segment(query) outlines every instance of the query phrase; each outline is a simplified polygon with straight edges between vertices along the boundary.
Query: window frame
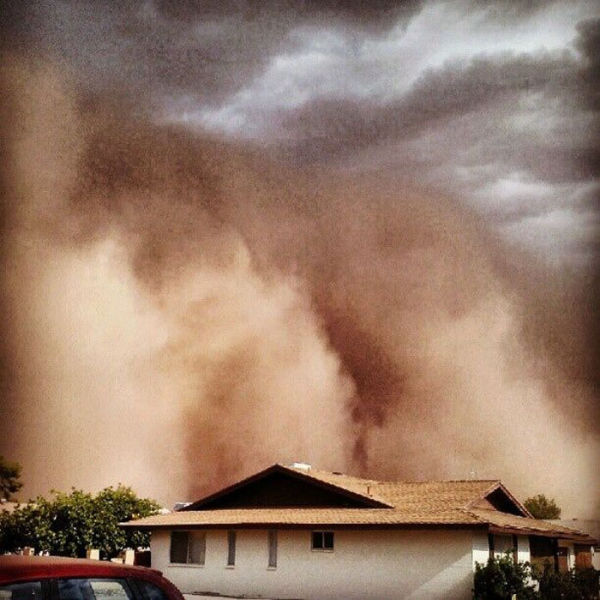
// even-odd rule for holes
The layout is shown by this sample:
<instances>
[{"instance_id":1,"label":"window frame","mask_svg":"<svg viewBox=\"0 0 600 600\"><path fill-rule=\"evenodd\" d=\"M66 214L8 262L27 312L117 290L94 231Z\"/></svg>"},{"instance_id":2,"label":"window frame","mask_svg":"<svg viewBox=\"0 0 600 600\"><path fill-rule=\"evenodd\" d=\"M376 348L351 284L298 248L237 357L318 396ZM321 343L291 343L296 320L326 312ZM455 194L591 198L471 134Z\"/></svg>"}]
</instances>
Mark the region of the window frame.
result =
<instances>
[{"instance_id":1,"label":"window frame","mask_svg":"<svg viewBox=\"0 0 600 600\"><path fill-rule=\"evenodd\" d=\"M268 559L268 564L267 568L270 570L274 570L277 568L278 556L278 531L275 529L269 529L267 533Z\"/></svg>"},{"instance_id":2,"label":"window frame","mask_svg":"<svg viewBox=\"0 0 600 600\"><path fill-rule=\"evenodd\" d=\"M60 591L60 582L72 580L85 580L94 596L95 596L92 584L94 582L116 582L120 584L124 590L127 596L133 600L137 600L139 596L136 589L131 585L130 578L126 576L118 576L80 575L76 575L70 576L66 575L53 578L49 582L51 585L50 590L50 594L47 598L54 600L61 600Z\"/></svg>"},{"instance_id":3,"label":"window frame","mask_svg":"<svg viewBox=\"0 0 600 600\"><path fill-rule=\"evenodd\" d=\"M206 532L199 530L172 530L170 534L169 561L169 566L177 566L200 567L205 566L206 560ZM173 561L173 538L174 534L186 534L186 562ZM202 550L201 554L202 558L201 562L192 561L192 542L195 535L202 542Z\"/></svg>"},{"instance_id":4,"label":"window frame","mask_svg":"<svg viewBox=\"0 0 600 600\"><path fill-rule=\"evenodd\" d=\"M226 564L227 568L234 568L236 563L236 554L237 538L237 534L235 530L227 530L227 560Z\"/></svg>"},{"instance_id":5,"label":"window frame","mask_svg":"<svg viewBox=\"0 0 600 600\"><path fill-rule=\"evenodd\" d=\"M334 552L335 546L335 532L332 530L312 530L310 539L311 543L311 551L316 552L323 552L330 553ZM315 545L316 536L320 536L320 545ZM326 540L330 535L331 544L326 544Z\"/></svg>"}]
</instances>

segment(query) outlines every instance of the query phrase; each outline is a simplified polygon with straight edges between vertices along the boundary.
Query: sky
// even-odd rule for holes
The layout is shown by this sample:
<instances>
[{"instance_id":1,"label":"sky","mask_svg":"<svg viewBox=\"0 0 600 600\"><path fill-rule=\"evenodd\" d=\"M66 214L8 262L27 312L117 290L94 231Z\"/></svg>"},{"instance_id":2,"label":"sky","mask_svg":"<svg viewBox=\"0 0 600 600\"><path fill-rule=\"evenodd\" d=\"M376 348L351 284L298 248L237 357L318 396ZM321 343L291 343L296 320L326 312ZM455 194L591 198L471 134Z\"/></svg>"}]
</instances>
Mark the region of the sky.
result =
<instances>
[{"instance_id":1,"label":"sky","mask_svg":"<svg viewBox=\"0 0 600 600\"><path fill-rule=\"evenodd\" d=\"M121 482L166 504L193 499L275 462L308 461L319 467L378 479L499 478L521 498L540 493L556 498L566 517L600 516L598 358L598 151L600 10L596 2L356 1L211 2L183 1L66 2L47 0L34 4L5 1L2 36L3 242L0 453L23 464L24 495L46 494L51 489L96 489Z\"/></svg>"}]
</instances>

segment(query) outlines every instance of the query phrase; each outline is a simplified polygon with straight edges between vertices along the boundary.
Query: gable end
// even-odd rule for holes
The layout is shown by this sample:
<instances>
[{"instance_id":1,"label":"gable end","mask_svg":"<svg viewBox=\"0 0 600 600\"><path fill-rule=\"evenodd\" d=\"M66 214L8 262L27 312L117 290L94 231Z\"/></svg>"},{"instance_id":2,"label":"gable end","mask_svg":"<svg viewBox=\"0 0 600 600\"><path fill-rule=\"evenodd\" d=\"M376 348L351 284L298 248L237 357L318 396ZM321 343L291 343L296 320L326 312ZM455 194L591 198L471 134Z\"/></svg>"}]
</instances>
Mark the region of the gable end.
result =
<instances>
[{"instance_id":1,"label":"gable end","mask_svg":"<svg viewBox=\"0 0 600 600\"><path fill-rule=\"evenodd\" d=\"M492 489L487 491L484 496L469 505L470 508L475 508L493 510L500 512L518 516L531 518L532 516L526 508L499 482Z\"/></svg>"},{"instance_id":2,"label":"gable end","mask_svg":"<svg viewBox=\"0 0 600 600\"><path fill-rule=\"evenodd\" d=\"M279 465L275 465L266 470L184 507L181 511L250 508L389 508L389 505L368 497L316 479L292 469Z\"/></svg>"}]
</instances>

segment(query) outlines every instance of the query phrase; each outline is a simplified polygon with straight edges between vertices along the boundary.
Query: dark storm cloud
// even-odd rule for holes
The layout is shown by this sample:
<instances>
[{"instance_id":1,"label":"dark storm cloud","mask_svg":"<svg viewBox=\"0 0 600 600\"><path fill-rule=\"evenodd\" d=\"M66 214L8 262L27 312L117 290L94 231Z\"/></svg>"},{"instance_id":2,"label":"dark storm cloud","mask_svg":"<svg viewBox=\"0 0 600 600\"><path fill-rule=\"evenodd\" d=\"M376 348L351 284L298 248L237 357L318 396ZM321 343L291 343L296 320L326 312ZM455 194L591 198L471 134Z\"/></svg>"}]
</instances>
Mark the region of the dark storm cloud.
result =
<instances>
[{"instance_id":1,"label":"dark storm cloud","mask_svg":"<svg viewBox=\"0 0 600 600\"><path fill-rule=\"evenodd\" d=\"M393 140L407 142L421 134L448 126L454 120L473 113L485 113L498 120L514 109L514 104L522 97L539 93L549 96L565 93L565 87L574 92L574 82L568 67L572 67L572 60L561 56L555 57L546 55L539 57L526 56L482 57L466 61L450 63L439 69L431 70L420 77L408 92L395 101L383 104L372 100L359 101L340 98L319 98L295 111L282 115L281 126L289 137L296 140L297 159L322 160L329 157L336 158L353 155L359 150Z\"/></svg>"},{"instance_id":2,"label":"dark storm cloud","mask_svg":"<svg viewBox=\"0 0 600 600\"><path fill-rule=\"evenodd\" d=\"M108 87L134 89L146 101L159 102L166 97L188 96L196 102L216 102L233 93L260 72L271 58L291 43L287 36L291 30L304 25L327 23L331 27L355 31L359 35L374 35L389 29L418 11L421 3L417 1L402 3L386 0L369 3L355 2L316 1L264 3L238 1L214 2L164 2L156 1L94 2L86 1L74 3L59 1L28 5L16 1L8 2L4 30L13 45L16 41L63 61L74 70L82 87L96 92Z\"/></svg>"},{"instance_id":3,"label":"dark storm cloud","mask_svg":"<svg viewBox=\"0 0 600 600\"><path fill-rule=\"evenodd\" d=\"M591 19L583 22L578 25L579 36L577 40L577 46L580 50L585 58L585 64L582 74L582 86L589 108L596 111L600 111L600 19Z\"/></svg>"},{"instance_id":4,"label":"dark storm cloud","mask_svg":"<svg viewBox=\"0 0 600 600\"><path fill-rule=\"evenodd\" d=\"M582 21L573 36L575 49L518 53L505 51L452 60L424 71L407 90L390 99L321 95L293 110L280 110L270 123L272 143L293 162L330 163L357 168L368 163L372 168L392 169L409 180L429 184L474 206L505 231L518 232L519 236L545 246L558 236L554 227L571 227L571 241L556 242L555 248L568 260L587 262L598 250L590 231L597 227L597 177L600 165L598 142L598 71L595 48L598 43L598 22ZM523 236L527 227L541 229L537 234ZM566 228L557 238L564 238ZM588 252L581 251L587 243Z\"/></svg>"},{"instance_id":5,"label":"dark storm cloud","mask_svg":"<svg viewBox=\"0 0 600 600\"><path fill-rule=\"evenodd\" d=\"M178 2L171 2L167 0L159 0L155 3L158 10L167 17L182 21L206 17L221 18L228 15L239 13L249 20L269 18L269 15L278 14L283 22L288 21L291 27L295 21L318 21L324 18L331 19L335 22L347 23L361 29L379 28L386 29L392 26L396 19L410 16L419 9L422 3L420 0L409 0L405 2L394 0L376 0L366 3L360 0L287 0L276 2L255 3L250 0L203 1L199 0L186 0Z\"/></svg>"}]
</instances>

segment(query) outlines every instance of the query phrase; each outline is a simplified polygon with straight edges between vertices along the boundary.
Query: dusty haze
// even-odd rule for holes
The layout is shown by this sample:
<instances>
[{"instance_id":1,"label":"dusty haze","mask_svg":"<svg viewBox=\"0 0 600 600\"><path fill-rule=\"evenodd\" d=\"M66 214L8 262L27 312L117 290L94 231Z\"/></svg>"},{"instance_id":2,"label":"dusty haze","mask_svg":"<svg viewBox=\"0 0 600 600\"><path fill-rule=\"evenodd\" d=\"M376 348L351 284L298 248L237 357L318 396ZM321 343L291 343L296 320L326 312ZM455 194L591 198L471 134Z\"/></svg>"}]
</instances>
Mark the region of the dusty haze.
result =
<instances>
[{"instance_id":1,"label":"dusty haze","mask_svg":"<svg viewBox=\"0 0 600 600\"><path fill-rule=\"evenodd\" d=\"M165 503L193 498L275 462L308 461L321 468L380 478L501 478L522 497L541 492L556 497L567 515L597 515L599 442L593 288L589 271L553 272L525 252L502 242L477 214L447 199L412 189L393 175L335 176L319 168L294 169L263 158L258 150L172 125L157 125L116 93L80 94L61 64L14 53L3 56L3 312L1 452L23 463L26 496L74 486L93 489L122 482Z\"/></svg>"}]
</instances>

